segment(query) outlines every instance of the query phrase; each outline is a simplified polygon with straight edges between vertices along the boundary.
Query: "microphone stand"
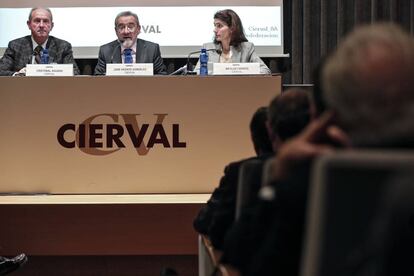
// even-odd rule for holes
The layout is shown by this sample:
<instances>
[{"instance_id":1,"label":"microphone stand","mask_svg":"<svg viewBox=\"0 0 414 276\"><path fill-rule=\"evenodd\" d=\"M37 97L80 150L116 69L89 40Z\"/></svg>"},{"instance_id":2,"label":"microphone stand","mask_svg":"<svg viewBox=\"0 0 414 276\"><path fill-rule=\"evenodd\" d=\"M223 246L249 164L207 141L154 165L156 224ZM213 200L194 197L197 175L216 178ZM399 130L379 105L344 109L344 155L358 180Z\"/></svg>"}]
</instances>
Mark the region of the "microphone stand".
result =
<instances>
[{"instance_id":1,"label":"microphone stand","mask_svg":"<svg viewBox=\"0 0 414 276\"><path fill-rule=\"evenodd\" d=\"M187 65L185 65L183 66L171 73L168 75L187 75Z\"/></svg>"},{"instance_id":2,"label":"microphone stand","mask_svg":"<svg viewBox=\"0 0 414 276\"><path fill-rule=\"evenodd\" d=\"M195 73L193 65L190 60L190 59L193 54L201 53L201 49L200 51L197 51L191 52L188 54L186 68L186 75L196 75L196 71ZM220 55L221 54L221 50L216 48L212 48L210 49L206 49L206 52L214 51Z\"/></svg>"}]
</instances>

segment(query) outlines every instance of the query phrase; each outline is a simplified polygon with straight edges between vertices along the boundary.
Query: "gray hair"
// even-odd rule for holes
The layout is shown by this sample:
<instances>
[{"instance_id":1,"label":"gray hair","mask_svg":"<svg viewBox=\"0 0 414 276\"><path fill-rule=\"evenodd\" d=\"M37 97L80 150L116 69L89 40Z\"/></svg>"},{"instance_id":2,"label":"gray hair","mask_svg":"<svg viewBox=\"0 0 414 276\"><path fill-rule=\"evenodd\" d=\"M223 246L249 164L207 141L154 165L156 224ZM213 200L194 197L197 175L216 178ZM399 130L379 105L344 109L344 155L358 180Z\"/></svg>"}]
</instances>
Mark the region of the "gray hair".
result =
<instances>
[{"instance_id":1,"label":"gray hair","mask_svg":"<svg viewBox=\"0 0 414 276\"><path fill-rule=\"evenodd\" d=\"M53 22L53 18L51 10L48 8L36 7L31 9L28 17L28 19L29 23L32 19L32 13L37 10L40 9L46 10L50 15L50 19L52 23Z\"/></svg>"},{"instance_id":2,"label":"gray hair","mask_svg":"<svg viewBox=\"0 0 414 276\"><path fill-rule=\"evenodd\" d=\"M137 14L134 13L130 11L122 11L124 12L120 12L116 17L114 22L115 26L116 29L117 25L117 22L120 17L131 16L133 16L135 19L138 26L140 25L139 22L139 20Z\"/></svg>"},{"instance_id":3,"label":"gray hair","mask_svg":"<svg viewBox=\"0 0 414 276\"><path fill-rule=\"evenodd\" d=\"M381 23L357 28L340 44L338 48L328 60L322 72L322 87L327 107L335 111L338 117L338 123L349 135L353 143L360 146L375 146L390 145L398 141L414 141L414 39L395 24Z\"/></svg>"}]
</instances>

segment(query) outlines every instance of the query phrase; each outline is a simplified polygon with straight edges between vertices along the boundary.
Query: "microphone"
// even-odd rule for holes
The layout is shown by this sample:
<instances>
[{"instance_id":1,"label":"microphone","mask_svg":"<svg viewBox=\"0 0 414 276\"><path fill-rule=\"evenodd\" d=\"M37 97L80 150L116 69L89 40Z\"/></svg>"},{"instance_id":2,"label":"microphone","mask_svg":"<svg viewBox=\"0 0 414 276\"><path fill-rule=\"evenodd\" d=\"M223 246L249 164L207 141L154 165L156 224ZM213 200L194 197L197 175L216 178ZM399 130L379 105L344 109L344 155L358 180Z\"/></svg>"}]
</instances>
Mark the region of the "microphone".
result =
<instances>
[{"instance_id":1,"label":"microphone","mask_svg":"<svg viewBox=\"0 0 414 276\"><path fill-rule=\"evenodd\" d=\"M133 40L129 38L128 38L124 40L118 40L119 43L117 45L114 49L111 56L110 63L113 63L113 58L115 54L117 51L121 52L121 45L126 49L131 47L133 44ZM122 56L122 53L121 54Z\"/></svg>"},{"instance_id":2,"label":"microphone","mask_svg":"<svg viewBox=\"0 0 414 276\"><path fill-rule=\"evenodd\" d=\"M168 75L183 75L187 74L187 64L183 66L171 73Z\"/></svg>"},{"instance_id":3,"label":"microphone","mask_svg":"<svg viewBox=\"0 0 414 276\"><path fill-rule=\"evenodd\" d=\"M190 61L191 56L194 54L201 53L201 50L197 51L191 52L188 54L187 61L187 66L186 64L187 74L189 74L194 73L193 69L194 71L193 65ZM217 48L214 48L206 49L207 52L213 51L220 55L221 55L222 52L221 49Z\"/></svg>"},{"instance_id":4,"label":"microphone","mask_svg":"<svg viewBox=\"0 0 414 276\"><path fill-rule=\"evenodd\" d=\"M220 55L222 54L222 45L220 44L215 44L215 49L217 54Z\"/></svg>"},{"instance_id":5,"label":"microphone","mask_svg":"<svg viewBox=\"0 0 414 276\"><path fill-rule=\"evenodd\" d=\"M133 46L133 40L131 38L127 38L121 42L121 43L124 48L131 48L132 44Z\"/></svg>"}]
</instances>

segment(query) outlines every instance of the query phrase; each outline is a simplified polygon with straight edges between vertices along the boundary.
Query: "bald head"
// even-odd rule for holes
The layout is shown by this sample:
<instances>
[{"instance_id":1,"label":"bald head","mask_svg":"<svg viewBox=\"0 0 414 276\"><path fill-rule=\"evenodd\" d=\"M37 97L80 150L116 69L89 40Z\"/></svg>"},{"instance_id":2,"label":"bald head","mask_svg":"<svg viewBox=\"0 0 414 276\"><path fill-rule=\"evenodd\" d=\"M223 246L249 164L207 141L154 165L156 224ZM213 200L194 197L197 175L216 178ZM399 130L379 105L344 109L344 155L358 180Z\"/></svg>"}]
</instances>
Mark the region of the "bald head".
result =
<instances>
[{"instance_id":1,"label":"bald head","mask_svg":"<svg viewBox=\"0 0 414 276\"><path fill-rule=\"evenodd\" d=\"M33 7L29 13L28 21L31 21L33 17L33 13L38 10L42 10L46 11L49 15L50 17L50 21L53 22L53 16L51 10L49 8L35 7L34 9Z\"/></svg>"},{"instance_id":2,"label":"bald head","mask_svg":"<svg viewBox=\"0 0 414 276\"><path fill-rule=\"evenodd\" d=\"M373 146L390 143L396 140L414 138L414 110L414 39L397 26L392 24L378 24L357 28L339 44L338 48L327 61L322 71L322 84L325 101L328 107L336 112L338 116L338 123L349 135L354 144Z\"/></svg>"}]
</instances>

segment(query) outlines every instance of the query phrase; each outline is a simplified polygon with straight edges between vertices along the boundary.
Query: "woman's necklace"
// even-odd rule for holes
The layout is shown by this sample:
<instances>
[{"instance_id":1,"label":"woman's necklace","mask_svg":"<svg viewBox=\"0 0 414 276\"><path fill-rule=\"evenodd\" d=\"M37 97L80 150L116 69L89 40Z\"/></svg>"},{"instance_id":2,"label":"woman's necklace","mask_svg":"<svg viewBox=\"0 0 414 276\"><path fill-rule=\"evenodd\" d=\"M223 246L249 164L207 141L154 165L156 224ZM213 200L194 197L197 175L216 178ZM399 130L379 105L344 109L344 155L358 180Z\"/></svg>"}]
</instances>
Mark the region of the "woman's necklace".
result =
<instances>
[{"instance_id":1,"label":"woman's necklace","mask_svg":"<svg viewBox=\"0 0 414 276\"><path fill-rule=\"evenodd\" d=\"M221 53L220 58L220 62L223 63L229 63L231 60L232 54L231 50L226 54L223 52Z\"/></svg>"}]
</instances>

